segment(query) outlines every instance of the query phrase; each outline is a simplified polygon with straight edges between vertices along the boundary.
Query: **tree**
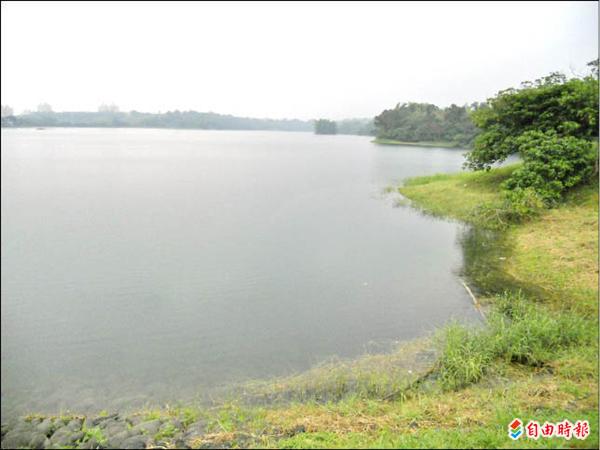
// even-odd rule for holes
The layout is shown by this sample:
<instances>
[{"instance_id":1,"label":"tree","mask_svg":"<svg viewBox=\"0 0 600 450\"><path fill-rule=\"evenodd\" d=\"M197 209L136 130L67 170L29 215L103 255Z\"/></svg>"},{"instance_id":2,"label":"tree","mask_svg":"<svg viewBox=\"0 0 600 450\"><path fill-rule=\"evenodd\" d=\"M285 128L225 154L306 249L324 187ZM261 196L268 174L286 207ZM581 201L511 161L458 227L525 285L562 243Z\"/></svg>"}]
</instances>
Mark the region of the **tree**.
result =
<instances>
[{"instance_id":1,"label":"tree","mask_svg":"<svg viewBox=\"0 0 600 450\"><path fill-rule=\"evenodd\" d=\"M314 128L315 134L337 134L337 127L336 122L325 119L320 119L315 122Z\"/></svg>"},{"instance_id":2,"label":"tree","mask_svg":"<svg viewBox=\"0 0 600 450\"><path fill-rule=\"evenodd\" d=\"M116 104L112 103L110 105L108 104L101 104L98 108L98 112L102 112L115 113L119 112L119 108Z\"/></svg>"},{"instance_id":3,"label":"tree","mask_svg":"<svg viewBox=\"0 0 600 450\"><path fill-rule=\"evenodd\" d=\"M13 116L14 114L13 108L8 105L1 105L1 117L6 117Z\"/></svg>"},{"instance_id":4,"label":"tree","mask_svg":"<svg viewBox=\"0 0 600 450\"><path fill-rule=\"evenodd\" d=\"M552 73L547 76L532 82L523 83L521 89L507 89L498 93L494 98L488 99L487 105L472 112L472 120L482 131L475 140L473 150L468 154L466 165L473 170L489 169L492 164L504 161L509 155L519 153L519 137L524 133L530 131L555 131L558 137L571 136L582 139L598 138L598 82L596 77L592 75L582 78L575 78L567 80L565 76L559 73Z\"/></svg>"},{"instance_id":5,"label":"tree","mask_svg":"<svg viewBox=\"0 0 600 450\"><path fill-rule=\"evenodd\" d=\"M533 194L549 206L556 204L566 190L588 181L597 173L599 96L597 72L582 78L567 79L564 75L555 72L532 82L523 82L520 89L509 89L499 92L496 97L489 99L486 106L473 112L472 117L475 123L482 131L475 141L473 150L467 155L466 167L476 170L489 170L493 164L504 161L509 155L519 153L523 163L502 186L507 190L506 195L512 204L521 204ZM592 68L597 66L597 62L591 62Z\"/></svg>"},{"instance_id":6,"label":"tree","mask_svg":"<svg viewBox=\"0 0 600 450\"><path fill-rule=\"evenodd\" d=\"M50 104L46 103L42 103L38 105L37 110L38 113L50 113L52 112L52 108Z\"/></svg>"}]
</instances>

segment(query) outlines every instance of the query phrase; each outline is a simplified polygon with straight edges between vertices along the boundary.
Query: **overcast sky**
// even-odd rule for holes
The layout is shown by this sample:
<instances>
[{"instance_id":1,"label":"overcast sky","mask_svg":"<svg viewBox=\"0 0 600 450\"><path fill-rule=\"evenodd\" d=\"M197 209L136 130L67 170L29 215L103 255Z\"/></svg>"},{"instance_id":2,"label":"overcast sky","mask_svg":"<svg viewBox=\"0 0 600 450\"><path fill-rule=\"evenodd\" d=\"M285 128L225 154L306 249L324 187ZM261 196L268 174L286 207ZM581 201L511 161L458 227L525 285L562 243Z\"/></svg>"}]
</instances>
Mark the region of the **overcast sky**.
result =
<instances>
[{"instance_id":1,"label":"overcast sky","mask_svg":"<svg viewBox=\"0 0 600 450\"><path fill-rule=\"evenodd\" d=\"M43 3L1 2L1 104L10 104L16 112L37 107L40 102L49 102L55 111L96 110L101 103L116 103L121 110L160 111L189 109L258 117L289 118L340 118L373 116L401 101L431 102L441 106L480 101L503 89L557 70L583 72L587 62L598 57L598 6L597 2L473 3L259 3L255 4L191 3Z\"/></svg>"}]
</instances>

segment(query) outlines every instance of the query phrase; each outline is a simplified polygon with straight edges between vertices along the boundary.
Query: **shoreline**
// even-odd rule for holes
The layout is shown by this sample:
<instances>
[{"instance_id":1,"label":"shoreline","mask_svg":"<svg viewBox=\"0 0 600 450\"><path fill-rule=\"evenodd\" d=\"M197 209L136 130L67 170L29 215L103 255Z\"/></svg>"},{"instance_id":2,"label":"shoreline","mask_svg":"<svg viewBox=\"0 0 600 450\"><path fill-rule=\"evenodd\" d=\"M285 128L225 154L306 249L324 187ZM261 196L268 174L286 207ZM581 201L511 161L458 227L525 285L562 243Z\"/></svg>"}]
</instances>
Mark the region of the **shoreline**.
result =
<instances>
[{"instance_id":1,"label":"shoreline","mask_svg":"<svg viewBox=\"0 0 600 450\"><path fill-rule=\"evenodd\" d=\"M484 201L493 204L501 199L497 185L518 166L510 166L488 172L445 174L409 179L397 190L422 212L477 225L463 238L469 283L477 292L477 301L491 313L489 326L472 332L450 325L407 357L427 363L404 379L395 370L413 371L410 365L403 365L407 355L372 355L362 360L338 363L284 379L262 381L244 387L211 408L180 407L138 412L122 417L115 413L87 417L70 415L50 419L37 415L21 418L8 427L2 426L2 445L29 442L23 446L55 444L70 439L73 446L91 449L94 443L103 446L148 445L188 447L224 446L259 447L437 447L451 443L456 447L503 447L521 444L538 447L563 446L566 442L558 438L511 442L506 435L506 427L512 418L553 422L589 420L591 433L586 441L570 440L569 446L585 448L598 447L598 262L598 184L574 190L563 204L526 223L511 226L497 235L478 227L473 211ZM59 426L42 439L39 428L56 422ZM519 312L508 322L502 321L506 311ZM248 402L245 394L262 401ZM513 294L497 294L508 288ZM435 359L430 351L435 343Z\"/></svg>"},{"instance_id":2,"label":"shoreline","mask_svg":"<svg viewBox=\"0 0 600 450\"><path fill-rule=\"evenodd\" d=\"M376 138L370 141L377 145L400 146L405 146L428 147L450 148L453 149L464 149L464 147L459 144L457 144L450 142L430 142L426 141L414 142L400 141L389 139Z\"/></svg>"}]
</instances>

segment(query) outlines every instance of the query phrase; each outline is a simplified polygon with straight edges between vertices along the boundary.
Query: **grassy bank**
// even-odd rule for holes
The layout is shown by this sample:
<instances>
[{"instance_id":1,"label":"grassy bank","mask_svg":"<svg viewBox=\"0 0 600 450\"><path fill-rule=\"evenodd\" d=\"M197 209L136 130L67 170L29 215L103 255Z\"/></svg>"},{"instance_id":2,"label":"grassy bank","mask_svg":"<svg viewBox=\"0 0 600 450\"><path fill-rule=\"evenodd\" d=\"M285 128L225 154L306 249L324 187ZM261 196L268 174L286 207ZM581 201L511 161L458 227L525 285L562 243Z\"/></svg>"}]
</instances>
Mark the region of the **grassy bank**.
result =
<instances>
[{"instance_id":1,"label":"grassy bank","mask_svg":"<svg viewBox=\"0 0 600 450\"><path fill-rule=\"evenodd\" d=\"M168 447L183 439L189 447L253 447L316 448L322 447L497 448L551 447L598 448L598 184L572 191L558 208L546 211L531 221L509 227L488 241L475 232L463 238L467 266L474 267L470 274L487 308L487 326L473 329L451 324L433 338L403 345L390 354L369 356L360 359L327 364L299 376L242 385L230 393L229 399L210 408L172 407L138 412L139 420L127 419L133 424L159 420L162 428L147 438L149 445ZM477 223L479 216L474 213L482 202L502 202L497 184L510 175L513 166L487 172L429 176L409 180L398 190L426 213ZM552 438L510 440L507 435L507 424L515 417L542 422L589 420L591 433L587 440ZM489 271L494 272L496 283L489 282ZM469 256L472 247L481 247Z\"/></svg>"},{"instance_id":2,"label":"grassy bank","mask_svg":"<svg viewBox=\"0 0 600 450\"><path fill-rule=\"evenodd\" d=\"M389 139L377 138L372 141L373 143L383 145L411 146L430 147L454 148L458 148L461 146L451 142L425 142L427 141L413 142L400 141Z\"/></svg>"}]
</instances>

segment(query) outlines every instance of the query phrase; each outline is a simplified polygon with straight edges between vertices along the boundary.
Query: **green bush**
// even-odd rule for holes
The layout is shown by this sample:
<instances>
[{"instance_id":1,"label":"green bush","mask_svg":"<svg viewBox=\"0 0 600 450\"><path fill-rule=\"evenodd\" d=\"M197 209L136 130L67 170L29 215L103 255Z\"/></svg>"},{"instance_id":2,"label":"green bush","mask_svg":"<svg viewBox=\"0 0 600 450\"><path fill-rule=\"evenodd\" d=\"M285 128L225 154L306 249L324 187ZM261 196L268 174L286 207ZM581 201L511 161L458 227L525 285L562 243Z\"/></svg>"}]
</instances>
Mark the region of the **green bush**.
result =
<instances>
[{"instance_id":1,"label":"green bush","mask_svg":"<svg viewBox=\"0 0 600 450\"><path fill-rule=\"evenodd\" d=\"M554 130L544 132L538 131L531 131L524 133L516 139L520 154L524 163L515 171L507 181L503 183L503 187L515 193L511 199L518 210L521 205L527 208L527 198L531 194L523 195L527 189L534 190L547 204L552 205L559 201L564 191L589 180L594 172L597 152L591 141L571 136L559 136Z\"/></svg>"}]
</instances>

